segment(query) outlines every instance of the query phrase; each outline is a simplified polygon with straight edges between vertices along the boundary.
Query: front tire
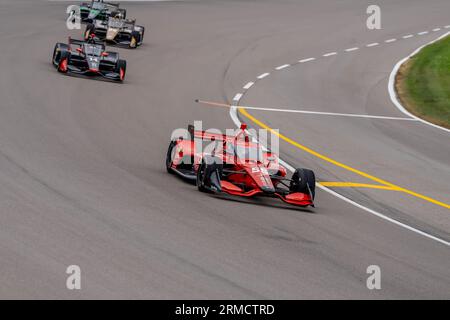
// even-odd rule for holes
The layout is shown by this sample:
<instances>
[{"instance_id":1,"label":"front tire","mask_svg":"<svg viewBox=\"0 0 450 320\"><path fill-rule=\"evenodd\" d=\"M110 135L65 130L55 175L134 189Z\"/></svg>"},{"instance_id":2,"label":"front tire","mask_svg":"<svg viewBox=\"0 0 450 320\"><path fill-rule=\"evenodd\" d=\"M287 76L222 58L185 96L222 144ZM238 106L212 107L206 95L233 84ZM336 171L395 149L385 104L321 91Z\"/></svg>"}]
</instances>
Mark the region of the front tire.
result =
<instances>
[{"instance_id":1,"label":"front tire","mask_svg":"<svg viewBox=\"0 0 450 320\"><path fill-rule=\"evenodd\" d=\"M197 173L197 178L196 183L199 191L208 193L221 192L221 180L223 169L223 165L220 159L216 157L210 156L205 156L202 160Z\"/></svg>"},{"instance_id":2,"label":"front tire","mask_svg":"<svg viewBox=\"0 0 450 320\"><path fill-rule=\"evenodd\" d=\"M298 192L311 195L313 200L315 196L315 188L316 182L315 175L313 171L308 169L299 168L295 170L295 171L291 179L290 188L290 192Z\"/></svg>"},{"instance_id":3,"label":"front tire","mask_svg":"<svg viewBox=\"0 0 450 320\"><path fill-rule=\"evenodd\" d=\"M205 165L205 164L206 163L202 162L199 167L197 174L196 184L199 191L202 192L207 193L211 192L206 188L204 184Z\"/></svg>"},{"instance_id":4,"label":"front tire","mask_svg":"<svg viewBox=\"0 0 450 320\"><path fill-rule=\"evenodd\" d=\"M62 51L61 54L61 56L57 66L57 71L61 73L66 73L68 72L68 68L70 56L70 53L67 51Z\"/></svg>"},{"instance_id":5,"label":"front tire","mask_svg":"<svg viewBox=\"0 0 450 320\"><path fill-rule=\"evenodd\" d=\"M61 43L57 43L54 48L52 59L52 64L56 67L57 67L60 61L62 52L67 51L69 51L69 47L67 44Z\"/></svg>"},{"instance_id":6,"label":"front tire","mask_svg":"<svg viewBox=\"0 0 450 320\"><path fill-rule=\"evenodd\" d=\"M121 60L119 59L116 66L116 72L119 76L118 80L119 82L123 82L125 78L126 73L126 69L127 65L125 60Z\"/></svg>"},{"instance_id":7,"label":"front tire","mask_svg":"<svg viewBox=\"0 0 450 320\"><path fill-rule=\"evenodd\" d=\"M129 46L131 49L135 49L137 48L139 43L140 43L140 33L136 31L134 31L131 33L131 37Z\"/></svg>"},{"instance_id":8,"label":"front tire","mask_svg":"<svg viewBox=\"0 0 450 320\"><path fill-rule=\"evenodd\" d=\"M141 26L136 26L135 30L139 35L139 40L138 45L142 45L144 37L145 31L145 27Z\"/></svg>"}]
</instances>

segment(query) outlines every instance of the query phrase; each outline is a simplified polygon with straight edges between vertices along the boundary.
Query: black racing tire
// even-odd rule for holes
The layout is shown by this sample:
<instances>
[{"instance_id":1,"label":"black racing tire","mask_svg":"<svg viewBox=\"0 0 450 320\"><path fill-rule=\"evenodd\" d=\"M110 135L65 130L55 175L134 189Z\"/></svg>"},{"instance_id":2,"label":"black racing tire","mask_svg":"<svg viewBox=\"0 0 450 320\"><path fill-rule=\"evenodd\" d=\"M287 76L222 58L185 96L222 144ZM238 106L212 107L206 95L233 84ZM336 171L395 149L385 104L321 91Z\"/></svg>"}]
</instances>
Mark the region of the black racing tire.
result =
<instances>
[{"instance_id":1,"label":"black racing tire","mask_svg":"<svg viewBox=\"0 0 450 320\"><path fill-rule=\"evenodd\" d=\"M303 169L305 170L305 174L308 186L311 193L312 198L314 201L315 195L316 180L314 171L307 169Z\"/></svg>"},{"instance_id":2,"label":"black racing tire","mask_svg":"<svg viewBox=\"0 0 450 320\"><path fill-rule=\"evenodd\" d=\"M126 61L124 60L119 59L117 62L116 66L115 71L117 74L121 75L118 80L118 81L123 82L125 78L127 65ZM123 76L122 74L123 71Z\"/></svg>"},{"instance_id":3,"label":"black racing tire","mask_svg":"<svg viewBox=\"0 0 450 320\"><path fill-rule=\"evenodd\" d=\"M88 23L85 30L84 35L84 40L87 41L90 37L91 34L95 34L95 25L91 23Z\"/></svg>"},{"instance_id":4,"label":"black racing tire","mask_svg":"<svg viewBox=\"0 0 450 320\"><path fill-rule=\"evenodd\" d=\"M198 170L197 175L196 184L199 191L209 193L215 193L211 189L212 183L212 179L216 179L216 183L219 187L217 193L221 191L220 185L220 181L222 176L223 169L223 165L220 159L216 157L210 156L205 156L202 160Z\"/></svg>"},{"instance_id":5,"label":"black racing tire","mask_svg":"<svg viewBox=\"0 0 450 320\"><path fill-rule=\"evenodd\" d=\"M299 168L295 170L295 171L291 179L290 188L289 186L290 192L298 192L307 194L311 194L313 200L315 196L315 187L316 183L314 171L307 169Z\"/></svg>"},{"instance_id":6,"label":"black racing tire","mask_svg":"<svg viewBox=\"0 0 450 320\"><path fill-rule=\"evenodd\" d=\"M172 160L174 155L173 153L175 149L174 148L176 145L176 141L172 140L169 145L168 150L166 156L166 169L168 173L173 173L173 171L171 168Z\"/></svg>"},{"instance_id":7,"label":"black racing tire","mask_svg":"<svg viewBox=\"0 0 450 320\"><path fill-rule=\"evenodd\" d=\"M140 43L140 33L136 31L132 31L130 41L129 47L132 49L136 49L137 48L139 43Z\"/></svg>"},{"instance_id":8,"label":"black racing tire","mask_svg":"<svg viewBox=\"0 0 450 320\"><path fill-rule=\"evenodd\" d=\"M197 174L196 184L199 191L202 192L206 193L210 193L210 190L205 187L204 184L204 177L206 164L202 161L202 162L199 166Z\"/></svg>"},{"instance_id":9,"label":"black racing tire","mask_svg":"<svg viewBox=\"0 0 450 320\"><path fill-rule=\"evenodd\" d=\"M142 44L144 39L145 29L145 27L141 26L140 25L141 30L140 35L140 39L139 43Z\"/></svg>"},{"instance_id":10,"label":"black racing tire","mask_svg":"<svg viewBox=\"0 0 450 320\"><path fill-rule=\"evenodd\" d=\"M69 63L70 59L70 52L68 51L61 51L61 55L57 66L57 71L61 73L66 73L68 72L68 68L67 67ZM64 70L62 67L64 63L66 64L66 68ZM63 61L66 60L66 62Z\"/></svg>"},{"instance_id":11,"label":"black racing tire","mask_svg":"<svg viewBox=\"0 0 450 320\"><path fill-rule=\"evenodd\" d=\"M61 43L57 43L54 48L52 59L52 64L56 67L57 67L60 61L61 56L61 52L65 51L69 51L69 47L67 44Z\"/></svg>"}]
</instances>

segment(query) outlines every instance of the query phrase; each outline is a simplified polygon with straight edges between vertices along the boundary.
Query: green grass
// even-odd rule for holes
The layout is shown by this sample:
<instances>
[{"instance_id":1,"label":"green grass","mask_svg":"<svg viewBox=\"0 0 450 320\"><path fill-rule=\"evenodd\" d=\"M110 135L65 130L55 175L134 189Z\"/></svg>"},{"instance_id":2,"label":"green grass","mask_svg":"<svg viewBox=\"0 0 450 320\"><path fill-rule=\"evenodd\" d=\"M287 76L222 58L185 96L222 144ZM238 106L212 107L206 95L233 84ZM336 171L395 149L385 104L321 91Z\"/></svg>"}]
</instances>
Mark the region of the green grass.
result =
<instances>
[{"instance_id":1,"label":"green grass","mask_svg":"<svg viewBox=\"0 0 450 320\"><path fill-rule=\"evenodd\" d=\"M403 65L397 77L397 91L405 107L416 115L434 123L450 128L450 37L447 37L426 47L417 55Z\"/></svg>"}]
</instances>

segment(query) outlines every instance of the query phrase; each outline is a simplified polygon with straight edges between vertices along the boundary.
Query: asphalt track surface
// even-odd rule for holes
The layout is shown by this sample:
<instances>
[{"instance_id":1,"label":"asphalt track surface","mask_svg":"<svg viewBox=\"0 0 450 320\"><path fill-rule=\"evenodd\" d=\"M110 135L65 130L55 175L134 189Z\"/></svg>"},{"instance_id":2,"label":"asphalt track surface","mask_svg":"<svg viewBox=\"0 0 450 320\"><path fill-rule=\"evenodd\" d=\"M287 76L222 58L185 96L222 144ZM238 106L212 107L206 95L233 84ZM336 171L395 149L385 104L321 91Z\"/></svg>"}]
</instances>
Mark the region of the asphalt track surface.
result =
<instances>
[{"instance_id":1,"label":"asphalt track surface","mask_svg":"<svg viewBox=\"0 0 450 320\"><path fill-rule=\"evenodd\" d=\"M164 158L171 131L201 119L205 128L235 128L226 108L214 108L193 103L198 98L231 104L235 94L242 91L242 86L266 71L272 74L254 85L239 103L252 106L405 117L391 103L387 90L388 77L395 63L422 45L440 36L449 23L450 2L413 0L381 1L383 30L369 31L365 26L367 1L286 1L198 1L125 3L129 14L147 27L145 44L137 50L118 50L128 62L127 80L123 85L58 74L49 62L54 44L81 32L65 30L65 2L1 0L0 7L0 298L162 298L234 298L299 298L450 299L450 247L379 218L319 189L315 210L299 210L274 201L225 199L199 193L195 187L165 173ZM248 110L249 114L295 141L351 167L446 204L450 204L450 149L449 134L417 122L373 119L359 119ZM338 187L333 190L375 211L450 242L449 209L403 192L375 189ZM372 180L332 165L283 141L280 156L293 165L314 168L319 180L376 184ZM66 267L75 263L82 269L82 291L66 290ZM366 267L379 264L382 272L382 290L366 289ZM274 67L310 57L317 60L276 71ZM337 51L336 56L320 57L324 53ZM379 46L368 48L364 45L378 41ZM361 48L347 53L345 49L355 47ZM391 43L383 42L392 38L399 39ZM416 35L427 29L429 34Z\"/></svg>"}]
</instances>

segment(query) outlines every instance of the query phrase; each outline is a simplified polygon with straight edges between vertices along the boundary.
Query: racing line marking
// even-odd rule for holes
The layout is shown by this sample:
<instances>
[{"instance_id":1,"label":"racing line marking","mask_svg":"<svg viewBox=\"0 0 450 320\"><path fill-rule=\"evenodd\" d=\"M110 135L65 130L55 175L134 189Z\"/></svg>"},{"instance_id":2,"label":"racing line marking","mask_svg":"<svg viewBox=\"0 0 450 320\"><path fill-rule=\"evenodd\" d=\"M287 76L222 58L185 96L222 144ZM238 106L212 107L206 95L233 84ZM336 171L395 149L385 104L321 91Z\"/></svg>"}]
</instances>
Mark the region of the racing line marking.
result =
<instances>
[{"instance_id":1,"label":"racing line marking","mask_svg":"<svg viewBox=\"0 0 450 320\"><path fill-rule=\"evenodd\" d=\"M292 109L266 108L260 107L244 106L236 106L236 108L250 110L255 110L273 112L296 113L304 114L317 115L331 116L346 117L350 117L368 119L396 120L403 121L419 121L413 118L407 118L384 116L373 115L361 114L353 114L341 113L325 112L304 110ZM216 102L201 100L196 100L197 103L214 106L225 107L230 108L234 106L228 104ZM232 101L238 101L242 98L243 94L238 93ZM240 99L236 99L237 96Z\"/></svg>"},{"instance_id":2,"label":"racing line marking","mask_svg":"<svg viewBox=\"0 0 450 320\"><path fill-rule=\"evenodd\" d=\"M238 95L237 93L233 99L234 101L238 101L242 98L243 94L242 93L238 93Z\"/></svg>"},{"instance_id":3,"label":"racing line marking","mask_svg":"<svg viewBox=\"0 0 450 320\"><path fill-rule=\"evenodd\" d=\"M275 68L275 69L279 71L280 70L284 69L291 66L289 65L291 64L286 64L279 66Z\"/></svg>"},{"instance_id":4,"label":"racing line marking","mask_svg":"<svg viewBox=\"0 0 450 320\"><path fill-rule=\"evenodd\" d=\"M313 57L311 58L309 58L297 61L300 63L303 63L313 61L317 59Z\"/></svg>"},{"instance_id":5,"label":"racing line marking","mask_svg":"<svg viewBox=\"0 0 450 320\"><path fill-rule=\"evenodd\" d=\"M253 86L254 84L254 82L249 82L242 88L246 90L247 90Z\"/></svg>"},{"instance_id":6,"label":"racing line marking","mask_svg":"<svg viewBox=\"0 0 450 320\"><path fill-rule=\"evenodd\" d=\"M320 182L321 185L327 187L333 187L360 188L365 188L376 189L394 191L400 191L399 189L388 186L383 185L367 184L363 183L343 182Z\"/></svg>"},{"instance_id":7,"label":"racing line marking","mask_svg":"<svg viewBox=\"0 0 450 320\"><path fill-rule=\"evenodd\" d=\"M287 137L281 134L268 126L248 113L246 109L238 107L239 112L244 116L259 126L271 132L276 135L281 139L297 148L313 155L318 158L342 168L376 182L380 184L394 188L400 191L442 207L450 210L450 205L410 190L406 189L384 180L342 163L317 152Z\"/></svg>"}]
</instances>

